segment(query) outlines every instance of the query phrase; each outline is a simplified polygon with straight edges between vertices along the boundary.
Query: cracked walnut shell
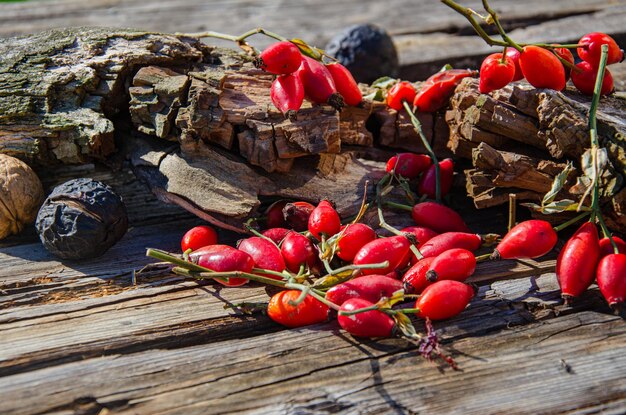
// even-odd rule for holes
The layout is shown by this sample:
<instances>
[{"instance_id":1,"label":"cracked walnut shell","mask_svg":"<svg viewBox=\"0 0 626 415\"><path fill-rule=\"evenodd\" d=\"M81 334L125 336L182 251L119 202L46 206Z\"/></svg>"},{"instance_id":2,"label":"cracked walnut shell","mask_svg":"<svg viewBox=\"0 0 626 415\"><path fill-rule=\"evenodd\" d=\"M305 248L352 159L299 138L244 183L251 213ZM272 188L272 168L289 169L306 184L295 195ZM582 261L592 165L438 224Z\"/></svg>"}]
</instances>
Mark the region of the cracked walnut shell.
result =
<instances>
[{"instance_id":1,"label":"cracked walnut shell","mask_svg":"<svg viewBox=\"0 0 626 415\"><path fill-rule=\"evenodd\" d=\"M0 240L10 235L20 233L23 229L25 225L33 223L44 198L44 194L42 185L37 175L27 164L16 158L4 154L0 154Z\"/></svg>"}]
</instances>

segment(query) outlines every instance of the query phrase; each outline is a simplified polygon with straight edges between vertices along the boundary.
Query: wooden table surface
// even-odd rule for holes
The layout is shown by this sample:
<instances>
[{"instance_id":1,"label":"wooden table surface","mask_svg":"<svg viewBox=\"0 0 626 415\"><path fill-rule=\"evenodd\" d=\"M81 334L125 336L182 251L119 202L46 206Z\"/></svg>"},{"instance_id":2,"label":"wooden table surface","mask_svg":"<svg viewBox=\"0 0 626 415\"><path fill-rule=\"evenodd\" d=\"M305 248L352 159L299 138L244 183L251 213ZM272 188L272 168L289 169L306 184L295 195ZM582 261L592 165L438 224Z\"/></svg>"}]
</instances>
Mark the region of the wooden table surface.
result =
<instances>
[{"instance_id":1,"label":"wooden table surface","mask_svg":"<svg viewBox=\"0 0 626 415\"><path fill-rule=\"evenodd\" d=\"M134 274L153 260L145 257L146 246L176 251L182 232L202 222L181 209L158 201L128 170L112 172L101 166L85 166L40 173L47 189L68 177L91 176L111 184L126 200L132 226L124 238L101 258L87 261L59 261L45 251L32 229L0 242L0 414L220 414L224 413L363 414L449 414L626 413L626 321L610 313L595 286L569 308L562 305L554 273L555 253L539 261L481 263L473 279L481 289L469 308L457 318L436 324L444 349L453 355L462 370L456 371L420 358L413 345L402 339L360 340L347 335L333 322L288 331L263 315L245 316L223 307L244 301L268 301L268 289L257 285L237 289L185 281L158 267ZM0 4L0 36L27 33L54 26L93 24L139 27L169 32L212 29L236 34L259 25L323 44L332 33L347 24L374 20L392 32L401 54L404 75L418 79L445 60L456 63L475 61L490 50L469 32L465 22L436 1L227 1L208 1L53 0ZM624 41L626 1L495 1L491 4L507 17L516 39L571 41L590 30L606 30ZM501 209L477 212L466 208L463 213L475 230L502 232L507 219ZM626 76L616 77L622 91ZM478 9L478 1L466 2ZM234 235L220 234L231 241Z\"/></svg>"}]
</instances>

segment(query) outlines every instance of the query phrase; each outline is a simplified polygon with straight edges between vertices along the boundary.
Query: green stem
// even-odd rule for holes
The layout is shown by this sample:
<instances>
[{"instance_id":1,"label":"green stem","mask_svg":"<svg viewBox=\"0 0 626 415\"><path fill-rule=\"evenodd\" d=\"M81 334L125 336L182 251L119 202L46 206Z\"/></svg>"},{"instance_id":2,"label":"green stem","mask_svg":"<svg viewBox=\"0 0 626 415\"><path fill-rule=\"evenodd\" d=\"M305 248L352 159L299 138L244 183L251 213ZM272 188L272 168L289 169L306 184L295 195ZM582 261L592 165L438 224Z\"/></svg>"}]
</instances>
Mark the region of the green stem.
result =
<instances>
[{"instance_id":1,"label":"green stem","mask_svg":"<svg viewBox=\"0 0 626 415\"><path fill-rule=\"evenodd\" d=\"M491 259L491 253L487 253L489 254L485 254L478 256L476 256L475 259L477 263L483 262L488 260Z\"/></svg>"},{"instance_id":2,"label":"green stem","mask_svg":"<svg viewBox=\"0 0 626 415\"><path fill-rule=\"evenodd\" d=\"M400 309L396 310L398 311L405 314L415 314L420 312L421 310L418 308L406 308L404 309Z\"/></svg>"},{"instance_id":3,"label":"green stem","mask_svg":"<svg viewBox=\"0 0 626 415\"><path fill-rule=\"evenodd\" d=\"M619 253L619 249L614 239L605 222L602 214L601 211L598 211L597 218L602 230L605 237L609 238L609 240L612 246L614 253L617 254Z\"/></svg>"},{"instance_id":4,"label":"green stem","mask_svg":"<svg viewBox=\"0 0 626 415\"><path fill-rule=\"evenodd\" d=\"M473 16L474 14L470 9L466 8L451 0L441 0L442 3L456 11L465 17L478 35L488 44L492 46L510 46L506 42L497 40L489 36L486 32L474 18Z\"/></svg>"},{"instance_id":5,"label":"green stem","mask_svg":"<svg viewBox=\"0 0 626 415\"><path fill-rule=\"evenodd\" d=\"M278 276L279 277L282 279L286 276L281 272L259 268L254 267L252 270L253 273L261 273Z\"/></svg>"},{"instance_id":6,"label":"green stem","mask_svg":"<svg viewBox=\"0 0 626 415\"><path fill-rule=\"evenodd\" d=\"M402 210L408 211L412 211L414 207L406 205L394 202L389 201L385 201L384 203L386 206Z\"/></svg>"},{"instance_id":7,"label":"green stem","mask_svg":"<svg viewBox=\"0 0 626 415\"><path fill-rule=\"evenodd\" d=\"M499 33L502 38L507 44L509 46L513 47L522 53L522 47L512 40L506 33L502 27L496 12L490 7L487 0L482 0L483 8L488 12L492 19ZM503 53L503 57L506 52L506 45Z\"/></svg>"},{"instance_id":8,"label":"green stem","mask_svg":"<svg viewBox=\"0 0 626 415\"><path fill-rule=\"evenodd\" d=\"M553 228L556 232L558 232L579 221L590 214L591 213L590 211L586 211L575 217Z\"/></svg>"},{"instance_id":9,"label":"green stem","mask_svg":"<svg viewBox=\"0 0 626 415\"><path fill-rule=\"evenodd\" d=\"M370 311L377 310L379 309L378 305L374 304L374 305L354 310L349 311L343 310L339 311L339 314L347 316L354 315L365 312Z\"/></svg>"},{"instance_id":10,"label":"green stem","mask_svg":"<svg viewBox=\"0 0 626 415\"><path fill-rule=\"evenodd\" d=\"M340 306L326 299L321 291L312 288L301 284L289 283L285 285L285 288L292 289L302 290L307 289L309 290L308 295L310 295L322 303L335 310L339 312L340 310Z\"/></svg>"},{"instance_id":11,"label":"green stem","mask_svg":"<svg viewBox=\"0 0 626 415\"><path fill-rule=\"evenodd\" d=\"M440 172L439 163L437 158L430 144L425 136L421 127L421 123L413 112L409 105L407 101L403 101L403 105L406 111L410 118L412 124L414 128L421 140L424 146L432 160L435 167L435 176L436 180L435 197L437 203L441 203L441 193Z\"/></svg>"},{"instance_id":12,"label":"green stem","mask_svg":"<svg viewBox=\"0 0 626 415\"><path fill-rule=\"evenodd\" d=\"M289 300L289 304L295 307L302 303L310 292L310 287L308 286L303 286L301 293L299 296L295 301Z\"/></svg>"},{"instance_id":13,"label":"green stem","mask_svg":"<svg viewBox=\"0 0 626 415\"><path fill-rule=\"evenodd\" d=\"M330 271L327 276L333 275L337 275L346 271L354 270L371 269L381 269L385 268L389 266L389 261L385 261L381 263L368 264L358 265L347 265Z\"/></svg>"},{"instance_id":14,"label":"green stem","mask_svg":"<svg viewBox=\"0 0 626 415\"><path fill-rule=\"evenodd\" d=\"M273 279L239 271L223 272L214 272L209 270L203 271L197 271L191 270L181 267L176 267L171 270L176 274L196 279L204 280L208 278L213 279L218 279L224 281L223 278L243 278L254 281L270 285L281 287L281 288L285 286L285 282Z\"/></svg>"}]
</instances>

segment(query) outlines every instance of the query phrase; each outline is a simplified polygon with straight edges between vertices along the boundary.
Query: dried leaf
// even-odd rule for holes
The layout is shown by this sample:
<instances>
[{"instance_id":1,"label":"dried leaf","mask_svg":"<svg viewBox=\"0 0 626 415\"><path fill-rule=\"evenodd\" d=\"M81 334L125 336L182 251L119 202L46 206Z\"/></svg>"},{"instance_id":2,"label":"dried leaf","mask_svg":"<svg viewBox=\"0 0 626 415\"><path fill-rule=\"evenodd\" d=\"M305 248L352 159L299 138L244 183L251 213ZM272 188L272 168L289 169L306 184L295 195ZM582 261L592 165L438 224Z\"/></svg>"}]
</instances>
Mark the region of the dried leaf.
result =
<instances>
[{"instance_id":1,"label":"dried leaf","mask_svg":"<svg viewBox=\"0 0 626 415\"><path fill-rule=\"evenodd\" d=\"M385 76L375 80L371 85L373 87L383 89L388 89L398 82L398 80L397 79L386 76Z\"/></svg>"},{"instance_id":2,"label":"dried leaf","mask_svg":"<svg viewBox=\"0 0 626 415\"><path fill-rule=\"evenodd\" d=\"M556 176L552 184L550 191L546 193L542 201L542 205L546 205L551 203L562 189L569 175L573 169L573 164L569 161L566 166L561 173Z\"/></svg>"},{"instance_id":3,"label":"dried leaf","mask_svg":"<svg viewBox=\"0 0 626 415\"><path fill-rule=\"evenodd\" d=\"M302 39L295 38L290 41L297 46L300 50L302 54L317 60L321 60L325 52L321 49L313 47L309 45Z\"/></svg>"},{"instance_id":4,"label":"dried leaf","mask_svg":"<svg viewBox=\"0 0 626 415\"><path fill-rule=\"evenodd\" d=\"M563 200L552 202L548 204L544 205L539 205L532 203L522 203L521 205L529 208L537 212L545 214L551 214L564 212L569 211L578 211L579 209L579 204L572 200L568 199L563 199ZM588 210L586 207L580 209L581 211Z\"/></svg>"}]
</instances>

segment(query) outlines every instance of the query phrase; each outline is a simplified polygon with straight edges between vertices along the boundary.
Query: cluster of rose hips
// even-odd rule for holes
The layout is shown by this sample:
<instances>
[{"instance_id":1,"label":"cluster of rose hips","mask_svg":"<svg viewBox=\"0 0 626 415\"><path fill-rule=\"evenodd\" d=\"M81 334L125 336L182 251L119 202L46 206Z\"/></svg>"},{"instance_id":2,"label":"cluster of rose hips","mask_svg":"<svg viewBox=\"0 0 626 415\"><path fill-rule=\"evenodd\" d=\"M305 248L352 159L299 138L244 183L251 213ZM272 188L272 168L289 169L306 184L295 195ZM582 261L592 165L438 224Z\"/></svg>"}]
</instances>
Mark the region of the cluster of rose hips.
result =
<instances>
[{"instance_id":1,"label":"cluster of rose hips","mask_svg":"<svg viewBox=\"0 0 626 415\"><path fill-rule=\"evenodd\" d=\"M379 237L371 227L363 223L342 224L339 215L330 202L323 200L316 206L303 202L276 201L266 212L266 229L257 235L239 241L237 248L218 244L216 232L208 226L199 226L188 231L182 239L181 247L190 262L212 272L218 282L228 286L243 286L249 279L265 282L269 279L286 289L271 297L267 309L270 319L288 327L297 327L327 321L331 308L337 311L339 325L353 335L364 337L388 337L395 333L396 325L393 316L408 309L392 309L386 302L392 299L405 301L418 295L414 308L407 310L425 319L439 320L453 317L465 309L475 292L472 287L462 282L474 273L476 262L473 252L484 242L481 236L471 233L459 215L451 209L433 202L418 203L411 210L417 226L408 227L391 236ZM302 285L303 280L317 278L312 285ZM421 259L411 250L417 247Z\"/></svg>"},{"instance_id":2,"label":"cluster of rose hips","mask_svg":"<svg viewBox=\"0 0 626 415\"><path fill-rule=\"evenodd\" d=\"M273 103L286 117L293 118L301 107L305 98L315 104L329 104L339 111L344 105L355 106L362 101L362 94L350 71L338 62L325 63L302 54L300 48L290 41L281 41L268 46L255 60L255 65L267 72L278 75L272 83L270 97Z\"/></svg>"},{"instance_id":3,"label":"cluster of rose hips","mask_svg":"<svg viewBox=\"0 0 626 415\"><path fill-rule=\"evenodd\" d=\"M595 280L600 290L610 307L618 309L626 298L626 244L620 237L612 236L613 244L610 237L599 239L597 228L593 222L585 222L565 244L557 259L556 272L561 289L562 295L566 302L581 295Z\"/></svg>"},{"instance_id":4,"label":"cluster of rose hips","mask_svg":"<svg viewBox=\"0 0 626 415\"><path fill-rule=\"evenodd\" d=\"M411 83L405 81L401 81L392 86L387 92L385 101L388 106L393 109L399 111L403 108L403 102L412 103L414 112L434 112L444 107L458 85L464 78L476 76L477 72L473 70L465 69L447 69L434 74L421 84L418 91Z\"/></svg>"},{"instance_id":5,"label":"cluster of rose hips","mask_svg":"<svg viewBox=\"0 0 626 415\"><path fill-rule=\"evenodd\" d=\"M564 89L567 81L570 77L575 87L584 94L592 96L599 67L602 44L608 45L608 56L607 65L623 61L624 54L613 38L603 33L595 32L585 35L577 42L576 49L581 62L576 64L572 53L569 49L557 44L548 46L527 45L522 47L515 44L505 48L504 52L491 54L483 60L480 70L480 76L479 89L481 93L487 93L502 88L512 82L525 79L536 88L547 88L559 91ZM605 69L601 91L601 95L607 95L613 92L614 88L613 78L609 70Z\"/></svg>"}]
</instances>

